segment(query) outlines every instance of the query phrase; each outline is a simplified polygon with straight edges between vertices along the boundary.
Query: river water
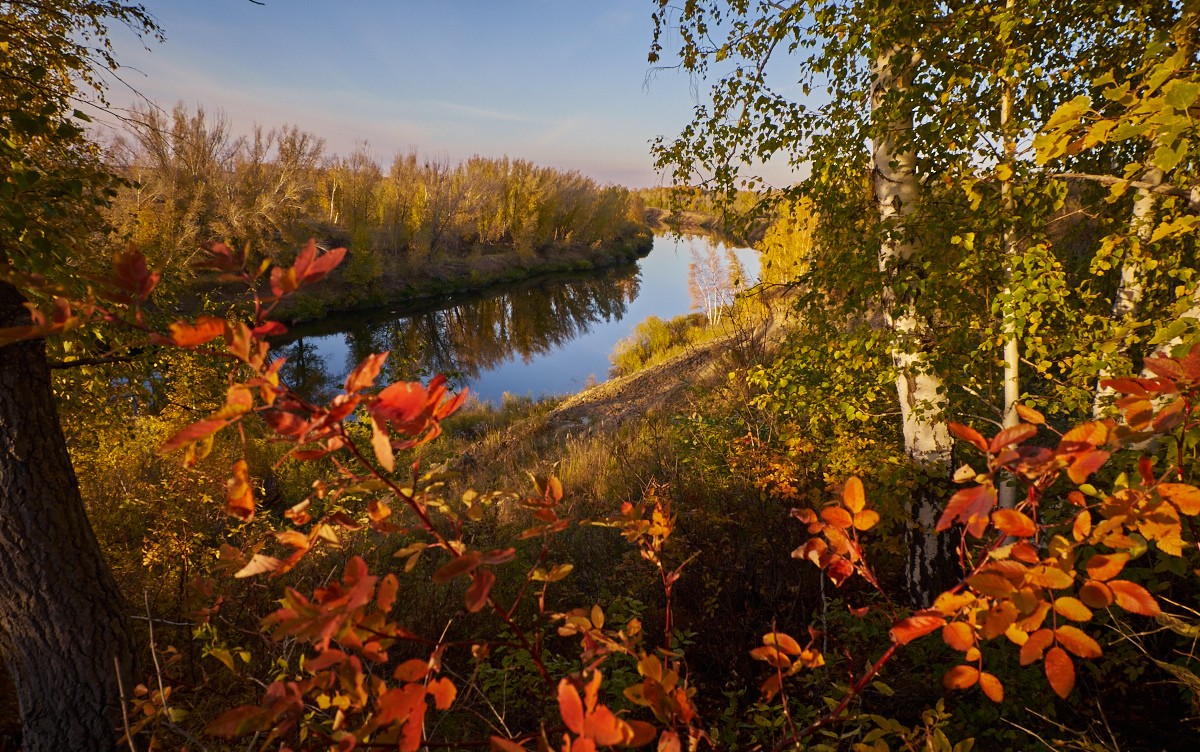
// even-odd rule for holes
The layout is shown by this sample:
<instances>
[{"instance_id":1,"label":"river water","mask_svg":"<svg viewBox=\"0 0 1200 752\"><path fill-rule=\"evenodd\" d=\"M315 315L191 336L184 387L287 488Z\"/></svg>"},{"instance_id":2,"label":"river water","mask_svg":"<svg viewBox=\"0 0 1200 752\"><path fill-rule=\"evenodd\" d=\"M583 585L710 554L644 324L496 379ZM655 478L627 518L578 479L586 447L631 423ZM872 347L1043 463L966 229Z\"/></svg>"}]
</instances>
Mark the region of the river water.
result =
<instances>
[{"instance_id":1,"label":"river water","mask_svg":"<svg viewBox=\"0 0 1200 752\"><path fill-rule=\"evenodd\" d=\"M436 373L445 373L457 389L466 385L478 399L498 404L505 394L536 397L574 393L609 376L609 357L618 342L631 335L638 323L653 315L666 320L693 310L689 287L689 263L714 251L723 262L728 246L713 237L656 235L651 252L635 264L573 275L553 275L526 282L494 287L483 293L449 297L434 303L333 316L292 329L291 342L278 350L288 358L283 375L287 383L316 399L327 399L337 392L350 369L371 352L392 351L381 383L397 380L426 380ZM745 269L747 280L753 282L759 274L758 252L735 246L732 250Z\"/></svg>"}]
</instances>

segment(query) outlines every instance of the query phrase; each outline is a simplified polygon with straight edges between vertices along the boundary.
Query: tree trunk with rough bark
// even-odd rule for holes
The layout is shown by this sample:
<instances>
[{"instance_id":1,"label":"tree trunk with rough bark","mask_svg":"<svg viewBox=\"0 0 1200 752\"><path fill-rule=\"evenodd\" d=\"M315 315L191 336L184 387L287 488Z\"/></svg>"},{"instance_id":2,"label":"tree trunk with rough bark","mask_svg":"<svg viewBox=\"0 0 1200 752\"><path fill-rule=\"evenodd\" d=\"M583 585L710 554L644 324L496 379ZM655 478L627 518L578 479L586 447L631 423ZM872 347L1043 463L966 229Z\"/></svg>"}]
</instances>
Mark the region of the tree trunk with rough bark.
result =
<instances>
[{"instance_id":1,"label":"tree trunk with rough bark","mask_svg":"<svg viewBox=\"0 0 1200 752\"><path fill-rule=\"evenodd\" d=\"M103 557L87 517L57 415L43 341L33 340L0 347L0 652L14 684L20 708L24 749L30 752L113 750L119 737L121 693L117 674L128 692L135 662L135 651L121 595ZM0 328L31 323L18 289L0 281Z\"/></svg>"},{"instance_id":2,"label":"tree trunk with rough bark","mask_svg":"<svg viewBox=\"0 0 1200 752\"><path fill-rule=\"evenodd\" d=\"M930 324L921 316L910 298L897 296L891 285L885 285L884 313L896 339L891 354L897 373L897 389L906 452L909 458L928 474L928 481L918 486L907 506L908 558L906 576L910 597L917 606L924 606L953 576L953 550L948 536L940 536L934 531L945 493L938 479L948 476L953 444L942 412L945 400L942 377L934 371L925 348ZM884 233L879 252L879 269L886 275L896 274L917 251L903 224L915 208L919 187L915 168L916 156L909 144L913 127L912 111L901 112L889 121L885 131L873 144L874 189ZM877 112L889 95L904 89L904 76L897 74L896 62L902 54L915 64L915 53L897 45L876 57L872 90L872 106Z\"/></svg>"}]
</instances>

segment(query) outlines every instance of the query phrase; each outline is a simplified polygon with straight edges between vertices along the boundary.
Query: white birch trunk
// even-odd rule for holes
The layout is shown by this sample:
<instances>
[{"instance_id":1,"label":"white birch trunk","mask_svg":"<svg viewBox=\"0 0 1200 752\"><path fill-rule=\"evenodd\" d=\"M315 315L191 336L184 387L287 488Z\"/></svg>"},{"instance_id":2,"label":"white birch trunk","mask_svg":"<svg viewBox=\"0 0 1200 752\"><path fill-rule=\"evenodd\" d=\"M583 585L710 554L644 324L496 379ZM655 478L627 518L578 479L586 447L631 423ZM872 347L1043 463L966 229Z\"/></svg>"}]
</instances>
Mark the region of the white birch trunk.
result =
<instances>
[{"instance_id":1,"label":"white birch trunk","mask_svg":"<svg viewBox=\"0 0 1200 752\"><path fill-rule=\"evenodd\" d=\"M891 286L885 286L884 315L896 337L891 354L897 373L896 383L906 452L910 459L936 476L950 471L952 442L943 414L945 398L943 380L933 369L923 345L929 334L929 326L909 299L899 299ZM915 167L915 151L905 144L910 141L913 123L911 110L899 113L888 124L886 131L873 143L874 189L884 234L879 251L879 269L887 276L914 254L915 248L903 225L915 207L919 187ZM909 559L906 573L911 596L920 605L928 604L942 569L950 564L947 545L934 531L941 500L930 488L919 492L908 504ZM899 55L910 56L914 65L917 57L911 50L896 46L876 57L872 90L872 108L877 112L890 93L904 90L905 82L893 72L893 63Z\"/></svg>"},{"instance_id":2,"label":"white birch trunk","mask_svg":"<svg viewBox=\"0 0 1200 752\"><path fill-rule=\"evenodd\" d=\"M1007 178L1001 182L1001 196L1002 214L1005 225L1002 235L1002 241L1007 280L1011 280L1012 272L1018 256L1017 237L1015 226L1015 199L1013 195L1012 172L1015 165L1016 147L1012 126L1012 85L1008 77L1009 72L1005 71L1000 117L1000 126L1004 155L1002 164L1010 169ZM1015 322L1016 310L1010 301L1003 312L1002 333L1004 339L1003 358L1003 398L1002 427L1007 428L1018 425L1019 419L1016 409L1020 396L1020 377L1019 373L1020 351ZM998 488L998 503L1001 508L1011 508L1015 506L1018 488L1011 477L1005 477ZM1006 9L1011 11L1015 4L1015 0L1007 0ZM1006 292L1012 293L1010 282L1006 282Z\"/></svg>"}]
</instances>

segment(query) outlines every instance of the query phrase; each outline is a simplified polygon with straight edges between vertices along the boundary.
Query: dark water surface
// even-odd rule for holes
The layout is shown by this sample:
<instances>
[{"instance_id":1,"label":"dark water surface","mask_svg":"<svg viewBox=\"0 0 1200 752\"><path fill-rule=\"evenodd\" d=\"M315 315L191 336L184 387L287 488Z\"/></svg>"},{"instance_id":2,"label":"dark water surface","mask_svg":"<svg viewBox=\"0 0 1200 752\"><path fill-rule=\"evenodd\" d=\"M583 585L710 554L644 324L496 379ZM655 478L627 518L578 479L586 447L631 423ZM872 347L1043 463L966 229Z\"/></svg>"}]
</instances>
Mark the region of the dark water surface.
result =
<instances>
[{"instance_id":1,"label":"dark water surface","mask_svg":"<svg viewBox=\"0 0 1200 752\"><path fill-rule=\"evenodd\" d=\"M449 297L436 303L339 315L293 328L291 342L277 349L289 358L283 374L287 383L316 398L336 395L350 369L372 352L391 350L382 382L430 378L434 373L445 373L457 389L466 384L479 399L499 404L505 394L536 397L577 392L590 382L607 379L610 354L618 342L631 334L638 323L651 316L668 319L691 311L687 272L694 253L705 253L715 245L724 258L725 245L713 237L657 235L651 252L636 264L581 274L551 276L528 282L491 288L484 293ZM758 253L750 249L734 248L752 282L759 274Z\"/></svg>"}]
</instances>

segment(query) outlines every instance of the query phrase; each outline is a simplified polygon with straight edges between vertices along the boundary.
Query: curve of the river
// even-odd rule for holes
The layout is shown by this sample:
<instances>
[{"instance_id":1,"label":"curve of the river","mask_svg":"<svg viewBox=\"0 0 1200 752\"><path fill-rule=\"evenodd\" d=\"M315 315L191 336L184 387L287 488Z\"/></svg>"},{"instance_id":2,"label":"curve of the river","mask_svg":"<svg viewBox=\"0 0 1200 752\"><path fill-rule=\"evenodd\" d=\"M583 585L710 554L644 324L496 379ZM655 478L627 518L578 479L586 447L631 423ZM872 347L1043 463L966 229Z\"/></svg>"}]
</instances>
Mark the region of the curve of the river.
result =
<instances>
[{"instance_id":1,"label":"curve of the river","mask_svg":"<svg viewBox=\"0 0 1200 752\"><path fill-rule=\"evenodd\" d=\"M735 254L752 282L759 274L758 253L748 248L728 247L715 237L656 235L651 252L636 264L579 275L560 275L489 290L481 294L456 296L431 304L335 316L293 329L290 343L278 349L288 359L283 375L287 382L315 398L327 398L336 393L349 370L369 353L391 350L384 376L388 380L428 379L434 373L445 373L458 388L466 384L478 399L499 404L505 394L536 397L573 393L608 377L610 355L619 341L630 336L638 323L653 315L666 320L694 309L689 289L689 264L711 258L723 264L728 250Z\"/></svg>"}]
</instances>

